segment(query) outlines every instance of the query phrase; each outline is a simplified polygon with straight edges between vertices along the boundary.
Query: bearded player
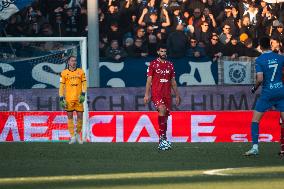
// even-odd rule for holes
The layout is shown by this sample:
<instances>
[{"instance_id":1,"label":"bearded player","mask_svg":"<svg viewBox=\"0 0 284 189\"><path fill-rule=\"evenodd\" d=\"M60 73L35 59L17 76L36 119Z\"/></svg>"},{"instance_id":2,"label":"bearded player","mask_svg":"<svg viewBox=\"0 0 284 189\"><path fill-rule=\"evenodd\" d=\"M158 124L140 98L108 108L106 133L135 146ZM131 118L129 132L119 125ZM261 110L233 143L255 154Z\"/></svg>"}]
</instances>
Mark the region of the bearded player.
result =
<instances>
[{"instance_id":1,"label":"bearded player","mask_svg":"<svg viewBox=\"0 0 284 189\"><path fill-rule=\"evenodd\" d=\"M82 144L83 142L81 139L81 134L83 122L83 111L84 113L83 103L85 100L85 96L87 88L87 83L85 74L83 70L77 67L77 60L75 56L69 56L67 63L68 68L62 71L61 74L59 91L60 101L60 106L66 110L68 118L68 124L67 122L69 132L71 137L69 144L77 143ZM75 111L77 115L76 133L74 129L73 113Z\"/></svg>"},{"instance_id":2,"label":"bearded player","mask_svg":"<svg viewBox=\"0 0 284 189\"><path fill-rule=\"evenodd\" d=\"M151 61L147 71L147 78L146 89L144 99L145 104L149 103L150 99L150 89L151 91L151 99L156 108L158 112L159 136L159 141L158 150L167 150L171 149L171 143L167 139L166 133L167 129L167 121L170 114L171 104L171 87L176 95L176 103L177 107L180 104L181 100L177 87L177 84L175 78L175 73L173 63L167 60L166 59L167 55L167 51L166 46L162 45L158 49L157 53L159 57L155 60Z\"/></svg>"}]
</instances>

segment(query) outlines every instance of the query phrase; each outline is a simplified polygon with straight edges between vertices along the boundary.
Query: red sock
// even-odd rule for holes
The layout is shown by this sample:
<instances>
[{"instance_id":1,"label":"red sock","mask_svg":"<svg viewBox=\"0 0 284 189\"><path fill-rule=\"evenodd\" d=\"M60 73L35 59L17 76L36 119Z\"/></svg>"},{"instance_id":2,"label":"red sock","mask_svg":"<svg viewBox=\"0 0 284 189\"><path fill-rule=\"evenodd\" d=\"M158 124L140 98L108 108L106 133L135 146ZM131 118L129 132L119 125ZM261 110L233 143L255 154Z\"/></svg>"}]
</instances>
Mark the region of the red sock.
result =
<instances>
[{"instance_id":1,"label":"red sock","mask_svg":"<svg viewBox=\"0 0 284 189\"><path fill-rule=\"evenodd\" d=\"M159 132L159 138L161 139L165 139L166 141L166 137L167 123L167 116L158 116Z\"/></svg>"},{"instance_id":2,"label":"red sock","mask_svg":"<svg viewBox=\"0 0 284 189\"><path fill-rule=\"evenodd\" d=\"M167 131L167 126L168 116L165 116L165 122L166 126L165 131L165 136Z\"/></svg>"},{"instance_id":3,"label":"red sock","mask_svg":"<svg viewBox=\"0 0 284 189\"><path fill-rule=\"evenodd\" d=\"M281 126L281 132L280 139L281 151L284 151L284 127Z\"/></svg>"}]
</instances>

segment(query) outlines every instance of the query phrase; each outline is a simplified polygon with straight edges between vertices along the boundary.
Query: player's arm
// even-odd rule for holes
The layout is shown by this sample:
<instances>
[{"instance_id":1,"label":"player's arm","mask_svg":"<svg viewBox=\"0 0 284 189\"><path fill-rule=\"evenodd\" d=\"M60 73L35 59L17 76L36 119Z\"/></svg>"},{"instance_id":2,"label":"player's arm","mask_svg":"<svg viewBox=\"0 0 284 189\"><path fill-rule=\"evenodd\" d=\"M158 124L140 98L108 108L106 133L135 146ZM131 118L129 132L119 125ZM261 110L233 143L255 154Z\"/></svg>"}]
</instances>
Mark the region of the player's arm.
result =
<instances>
[{"instance_id":1,"label":"player's arm","mask_svg":"<svg viewBox=\"0 0 284 189\"><path fill-rule=\"evenodd\" d=\"M87 82L86 77L84 72L83 72L81 80L82 84L82 92L79 98L79 102L82 103L85 101L85 97L87 89Z\"/></svg>"},{"instance_id":2,"label":"player's arm","mask_svg":"<svg viewBox=\"0 0 284 189\"><path fill-rule=\"evenodd\" d=\"M254 86L252 87L251 92L253 93L257 92L256 91L262 83L263 81L263 72L257 72L256 77L256 82Z\"/></svg>"},{"instance_id":3,"label":"player's arm","mask_svg":"<svg viewBox=\"0 0 284 189\"><path fill-rule=\"evenodd\" d=\"M84 72L82 75L82 93L86 93L87 89L87 80Z\"/></svg>"},{"instance_id":4,"label":"player's arm","mask_svg":"<svg viewBox=\"0 0 284 189\"><path fill-rule=\"evenodd\" d=\"M144 104L145 104L149 103L150 99L150 90L152 83L152 76L149 76L147 77L146 86L144 100Z\"/></svg>"},{"instance_id":5,"label":"player's arm","mask_svg":"<svg viewBox=\"0 0 284 189\"><path fill-rule=\"evenodd\" d=\"M64 95L65 83L61 83L60 81L59 90L59 97L63 97L64 99Z\"/></svg>"},{"instance_id":6,"label":"player's arm","mask_svg":"<svg viewBox=\"0 0 284 189\"><path fill-rule=\"evenodd\" d=\"M261 84L262 84L263 80L263 71L265 70L262 65L262 61L257 58L255 61L256 78L256 82L254 86L252 87L251 92L254 94Z\"/></svg>"},{"instance_id":7,"label":"player's arm","mask_svg":"<svg viewBox=\"0 0 284 189\"><path fill-rule=\"evenodd\" d=\"M174 77L171 79L171 86L176 96L176 105L178 106L181 102L181 98L178 90L176 81Z\"/></svg>"},{"instance_id":8,"label":"player's arm","mask_svg":"<svg viewBox=\"0 0 284 189\"><path fill-rule=\"evenodd\" d=\"M64 73L63 71L60 75L60 80L59 91L59 95L60 97L64 97L65 84L66 82L64 75Z\"/></svg>"},{"instance_id":9,"label":"player's arm","mask_svg":"<svg viewBox=\"0 0 284 189\"><path fill-rule=\"evenodd\" d=\"M60 105L63 109L64 108L66 107L66 102L64 97L65 85L65 80L62 74L61 73L59 88Z\"/></svg>"}]
</instances>

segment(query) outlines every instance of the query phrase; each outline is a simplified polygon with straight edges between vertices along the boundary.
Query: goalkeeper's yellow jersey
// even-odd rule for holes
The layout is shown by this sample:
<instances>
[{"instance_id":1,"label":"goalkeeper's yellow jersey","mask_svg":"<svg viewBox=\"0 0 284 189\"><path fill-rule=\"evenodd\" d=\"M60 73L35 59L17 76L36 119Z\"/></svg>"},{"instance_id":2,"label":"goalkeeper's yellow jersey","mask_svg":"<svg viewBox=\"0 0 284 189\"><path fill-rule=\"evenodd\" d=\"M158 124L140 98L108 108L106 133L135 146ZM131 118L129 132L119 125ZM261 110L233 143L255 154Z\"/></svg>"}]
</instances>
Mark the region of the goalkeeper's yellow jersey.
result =
<instances>
[{"instance_id":1,"label":"goalkeeper's yellow jersey","mask_svg":"<svg viewBox=\"0 0 284 189\"><path fill-rule=\"evenodd\" d=\"M87 88L86 79L86 78L85 74L83 70L79 68L77 68L73 71L66 69L61 72L60 85L59 92L59 96L65 96L66 101L75 101L79 100L79 97L83 91L85 93Z\"/></svg>"}]
</instances>

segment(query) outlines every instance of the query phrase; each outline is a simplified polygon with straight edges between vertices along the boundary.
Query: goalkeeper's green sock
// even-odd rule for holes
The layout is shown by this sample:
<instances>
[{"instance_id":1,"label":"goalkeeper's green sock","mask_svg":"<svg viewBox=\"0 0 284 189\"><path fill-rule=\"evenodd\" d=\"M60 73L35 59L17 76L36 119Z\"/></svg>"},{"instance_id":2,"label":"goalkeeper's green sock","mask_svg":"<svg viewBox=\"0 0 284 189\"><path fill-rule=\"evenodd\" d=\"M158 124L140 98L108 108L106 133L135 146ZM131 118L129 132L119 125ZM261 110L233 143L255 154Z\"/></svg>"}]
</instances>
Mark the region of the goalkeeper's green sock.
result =
<instances>
[{"instance_id":1,"label":"goalkeeper's green sock","mask_svg":"<svg viewBox=\"0 0 284 189\"><path fill-rule=\"evenodd\" d=\"M68 129L71 136L72 138L74 135L74 126L73 119L68 119Z\"/></svg>"}]
</instances>

